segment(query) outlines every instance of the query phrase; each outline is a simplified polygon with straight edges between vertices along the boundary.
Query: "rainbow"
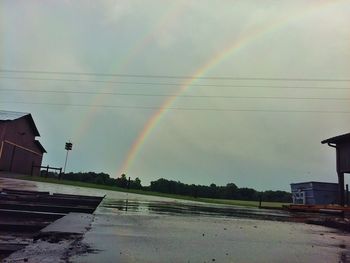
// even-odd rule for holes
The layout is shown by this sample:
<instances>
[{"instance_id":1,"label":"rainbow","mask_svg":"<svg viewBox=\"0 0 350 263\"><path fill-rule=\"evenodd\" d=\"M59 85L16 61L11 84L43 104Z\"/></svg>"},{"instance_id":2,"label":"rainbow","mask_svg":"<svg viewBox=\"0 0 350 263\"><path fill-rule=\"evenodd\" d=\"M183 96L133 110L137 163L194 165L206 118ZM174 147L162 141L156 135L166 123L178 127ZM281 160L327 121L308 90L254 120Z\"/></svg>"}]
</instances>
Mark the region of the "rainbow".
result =
<instances>
[{"instance_id":1,"label":"rainbow","mask_svg":"<svg viewBox=\"0 0 350 263\"><path fill-rule=\"evenodd\" d=\"M292 22L332 5L334 5L342 1L329 1L327 0L317 5L313 5L300 13L294 13L286 17L283 17L277 20L267 24L257 29L251 31L241 36L238 40L234 41L215 55L193 73L191 77L187 79L175 94L164 101L160 108L147 122L130 148L118 173L117 176L123 173L126 173L133 163L149 135L161 120L164 116L170 106L175 102L179 95L181 95L187 91L194 83L205 75L209 71L223 62L230 57L260 38L276 31L282 28Z\"/></svg>"}]
</instances>

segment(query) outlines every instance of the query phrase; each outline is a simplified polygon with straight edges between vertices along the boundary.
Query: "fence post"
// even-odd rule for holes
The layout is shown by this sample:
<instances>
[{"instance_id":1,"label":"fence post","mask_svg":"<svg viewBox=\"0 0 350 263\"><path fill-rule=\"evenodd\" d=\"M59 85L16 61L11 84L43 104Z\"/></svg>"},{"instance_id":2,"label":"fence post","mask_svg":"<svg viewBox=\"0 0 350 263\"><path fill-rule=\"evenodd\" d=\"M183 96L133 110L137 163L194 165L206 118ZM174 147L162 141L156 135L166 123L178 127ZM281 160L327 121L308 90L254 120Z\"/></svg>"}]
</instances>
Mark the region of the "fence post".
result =
<instances>
[{"instance_id":1,"label":"fence post","mask_svg":"<svg viewBox=\"0 0 350 263\"><path fill-rule=\"evenodd\" d=\"M62 168L59 168L59 172L60 170L59 175L59 180L61 180L62 172Z\"/></svg>"},{"instance_id":2,"label":"fence post","mask_svg":"<svg viewBox=\"0 0 350 263\"><path fill-rule=\"evenodd\" d=\"M262 203L263 195L262 192L259 196L259 208L263 207L262 206Z\"/></svg>"},{"instance_id":3,"label":"fence post","mask_svg":"<svg viewBox=\"0 0 350 263\"><path fill-rule=\"evenodd\" d=\"M46 177L48 177L49 173L49 165L47 165L46 170Z\"/></svg>"}]
</instances>

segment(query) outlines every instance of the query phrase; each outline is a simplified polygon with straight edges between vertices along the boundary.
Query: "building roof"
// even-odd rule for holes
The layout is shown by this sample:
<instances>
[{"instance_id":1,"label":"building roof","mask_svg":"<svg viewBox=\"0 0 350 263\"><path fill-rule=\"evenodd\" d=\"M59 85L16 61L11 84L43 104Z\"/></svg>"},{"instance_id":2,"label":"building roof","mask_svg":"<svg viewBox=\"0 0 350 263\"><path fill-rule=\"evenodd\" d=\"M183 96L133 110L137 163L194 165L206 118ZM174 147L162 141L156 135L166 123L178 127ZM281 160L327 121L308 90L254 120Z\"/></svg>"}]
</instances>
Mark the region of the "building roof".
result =
<instances>
[{"instance_id":1,"label":"building roof","mask_svg":"<svg viewBox=\"0 0 350 263\"><path fill-rule=\"evenodd\" d=\"M291 183L291 185L306 184L311 184L309 183L313 184L317 184L332 185L338 185L338 183L328 182L324 182L312 181L309 181L305 182L301 182L295 183Z\"/></svg>"},{"instance_id":2,"label":"building roof","mask_svg":"<svg viewBox=\"0 0 350 263\"><path fill-rule=\"evenodd\" d=\"M0 120L13 120L18 119L25 116L30 114L31 113L16 112L12 111L8 111L0 110Z\"/></svg>"},{"instance_id":3,"label":"building roof","mask_svg":"<svg viewBox=\"0 0 350 263\"><path fill-rule=\"evenodd\" d=\"M336 144L339 143L350 142L350 133L348 133L341 135L337 136L321 141L322 144L328 143L332 143Z\"/></svg>"},{"instance_id":4,"label":"building roof","mask_svg":"<svg viewBox=\"0 0 350 263\"><path fill-rule=\"evenodd\" d=\"M39 147L42 152L43 153L47 153L47 152L40 142L38 140L34 140L34 143Z\"/></svg>"},{"instance_id":5,"label":"building roof","mask_svg":"<svg viewBox=\"0 0 350 263\"><path fill-rule=\"evenodd\" d=\"M34 132L35 136L40 136L39 132L30 113L19 112L11 111L0 110L0 121L11 121L25 117L29 122Z\"/></svg>"}]
</instances>

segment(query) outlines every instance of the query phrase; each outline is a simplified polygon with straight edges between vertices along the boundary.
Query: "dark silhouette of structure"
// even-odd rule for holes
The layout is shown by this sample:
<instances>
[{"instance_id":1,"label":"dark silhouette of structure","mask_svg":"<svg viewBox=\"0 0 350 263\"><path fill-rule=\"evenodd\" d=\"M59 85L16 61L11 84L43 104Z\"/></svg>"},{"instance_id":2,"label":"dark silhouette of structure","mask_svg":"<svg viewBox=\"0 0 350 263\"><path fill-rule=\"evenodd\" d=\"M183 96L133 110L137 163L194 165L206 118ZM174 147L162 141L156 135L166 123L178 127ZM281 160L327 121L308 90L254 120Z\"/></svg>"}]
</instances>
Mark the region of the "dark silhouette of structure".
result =
<instances>
[{"instance_id":1,"label":"dark silhouette of structure","mask_svg":"<svg viewBox=\"0 0 350 263\"><path fill-rule=\"evenodd\" d=\"M41 166L43 155L46 151L39 141L34 138L40 136L33 119L30 113L15 112L9 111L4 111L0 110L0 171L6 171L25 174L39 174L39 168L36 166Z\"/></svg>"},{"instance_id":2,"label":"dark silhouette of structure","mask_svg":"<svg viewBox=\"0 0 350 263\"><path fill-rule=\"evenodd\" d=\"M345 134L330 138L322 141L321 143L324 144L329 144L327 145L336 149L336 168L338 176L339 197L339 201L340 205L344 206L345 202L344 187L344 174L346 173L350 173L350 133L346 133L348 134Z\"/></svg>"},{"instance_id":3,"label":"dark silhouette of structure","mask_svg":"<svg viewBox=\"0 0 350 263\"><path fill-rule=\"evenodd\" d=\"M291 186L291 190L292 194L293 204L312 205L324 205L335 204L339 202L338 190L339 188L337 183L319 182L312 181L308 182L292 183Z\"/></svg>"}]
</instances>

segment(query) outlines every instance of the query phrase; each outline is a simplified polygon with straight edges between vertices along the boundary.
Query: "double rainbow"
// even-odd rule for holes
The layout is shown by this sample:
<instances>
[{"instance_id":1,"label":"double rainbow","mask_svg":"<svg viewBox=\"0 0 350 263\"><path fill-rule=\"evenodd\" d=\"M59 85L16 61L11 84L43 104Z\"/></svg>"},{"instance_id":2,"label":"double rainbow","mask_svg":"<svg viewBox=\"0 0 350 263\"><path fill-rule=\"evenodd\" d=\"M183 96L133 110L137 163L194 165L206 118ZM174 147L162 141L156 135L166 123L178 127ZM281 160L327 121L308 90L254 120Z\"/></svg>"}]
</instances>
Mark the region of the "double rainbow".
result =
<instances>
[{"instance_id":1,"label":"double rainbow","mask_svg":"<svg viewBox=\"0 0 350 263\"><path fill-rule=\"evenodd\" d=\"M244 34L217 53L203 65L194 72L191 77L187 79L175 94L164 101L160 108L147 122L133 143L126 156L117 176L128 171L134 162L148 137L157 125L165 115L168 110L167 109L171 107L178 97L184 93L198 80L215 67L219 65L227 59L238 53L239 51L258 40L258 39L275 32L295 21L309 15L311 15L316 12L320 12L329 7L334 6L343 1L330 1L318 1L317 6L315 3L302 11L304 12L293 13L286 17L282 17Z\"/></svg>"}]
</instances>

